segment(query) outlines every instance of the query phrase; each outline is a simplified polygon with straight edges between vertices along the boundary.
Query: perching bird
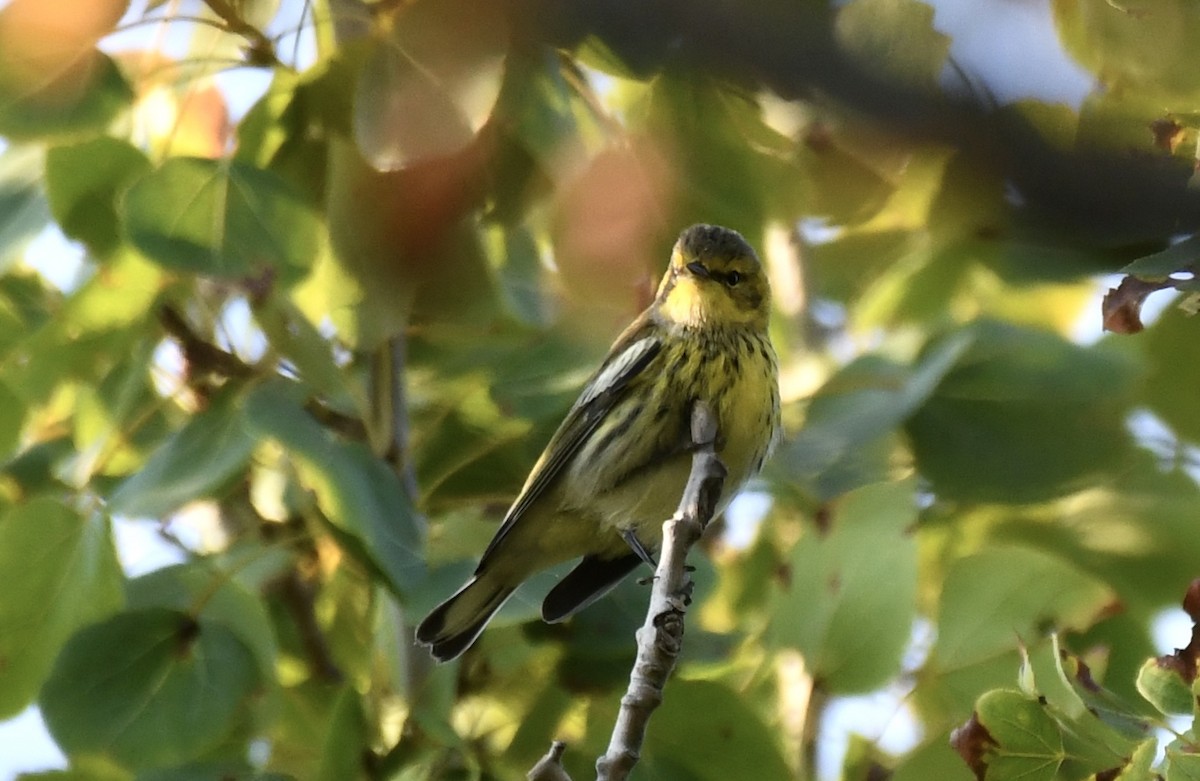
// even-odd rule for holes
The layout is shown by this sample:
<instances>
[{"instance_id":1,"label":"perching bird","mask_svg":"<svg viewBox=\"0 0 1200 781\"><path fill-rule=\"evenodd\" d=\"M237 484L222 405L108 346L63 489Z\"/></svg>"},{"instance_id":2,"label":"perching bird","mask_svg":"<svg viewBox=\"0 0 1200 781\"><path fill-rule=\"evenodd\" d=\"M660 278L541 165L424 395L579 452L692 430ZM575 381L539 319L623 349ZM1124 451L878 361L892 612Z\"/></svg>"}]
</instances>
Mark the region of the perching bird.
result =
<instances>
[{"instance_id":1,"label":"perching bird","mask_svg":"<svg viewBox=\"0 0 1200 781\"><path fill-rule=\"evenodd\" d=\"M674 514L690 472L690 414L695 400L706 401L717 421L716 453L729 471L718 507L718 513L746 480L757 473L778 439L780 410L776 357L768 335L769 283L754 251L738 232L711 225L694 225L680 235L654 302L619 336L541 455L471 578L461 589L431 612L417 628L416 637L441 662L460 656L477 638L491 618L526 577L559 563L580 557L581 561L550 590L541 607L544 621L560 622L606 593L644 560L653 566L651 555L661 544L663 522Z\"/></svg>"}]
</instances>

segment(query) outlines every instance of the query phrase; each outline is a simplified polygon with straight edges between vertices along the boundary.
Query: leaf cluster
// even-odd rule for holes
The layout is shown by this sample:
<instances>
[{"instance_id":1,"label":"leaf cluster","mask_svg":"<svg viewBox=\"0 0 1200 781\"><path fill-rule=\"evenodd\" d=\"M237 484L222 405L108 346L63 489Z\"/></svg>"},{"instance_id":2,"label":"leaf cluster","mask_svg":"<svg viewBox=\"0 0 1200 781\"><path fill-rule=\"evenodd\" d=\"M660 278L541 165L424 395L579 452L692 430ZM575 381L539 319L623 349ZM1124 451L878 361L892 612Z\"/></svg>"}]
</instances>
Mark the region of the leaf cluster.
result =
<instances>
[{"instance_id":1,"label":"leaf cluster","mask_svg":"<svg viewBox=\"0 0 1200 781\"><path fill-rule=\"evenodd\" d=\"M811 778L832 737L826 714L858 695L883 692L921 738L901 748L861 728L835 772L845 779L1184 779L1198 776L1196 735L1165 714L1195 715L1196 645L1157 657L1151 629L1199 574L1197 370L1187 357L1195 324L1171 308L1140 336L1100 336L1100 324L1134 323L1150 290L1186 286L1198 229L1194 54L1200 14L1190 1L1055 0L1056 35L1098 85L1078 109L1029 101L996 107L983 90L948 87L950 42L918 0L648 3L213 0L189 4L13 0L0 8L0 612L0 718L37 704L70 769L29 776L92 779L518 779L558 737L571 775L584 778L608 741L648 594L632 579L563 626L535 620L551 572L520 590L463 661L435 669L410 641L413 623L463 580L604 346L647 301L679 229L698 221L735 227L760 249L772 280L787 432L776 458L705 546L682 662L649 729L636 776L664 779ZM126 534L148 529L172 555L170 567L142 566ZM1125 269L1141 282L1101 313L1096 275ZM246 112L233 115L228 75L253 72L264 86ZM131 28L163 30L118 54L113 43ZM1173 724L1161 758L1153 729ZM157 43L186 39L183 56Z\"/></svg>"}]
</instances>

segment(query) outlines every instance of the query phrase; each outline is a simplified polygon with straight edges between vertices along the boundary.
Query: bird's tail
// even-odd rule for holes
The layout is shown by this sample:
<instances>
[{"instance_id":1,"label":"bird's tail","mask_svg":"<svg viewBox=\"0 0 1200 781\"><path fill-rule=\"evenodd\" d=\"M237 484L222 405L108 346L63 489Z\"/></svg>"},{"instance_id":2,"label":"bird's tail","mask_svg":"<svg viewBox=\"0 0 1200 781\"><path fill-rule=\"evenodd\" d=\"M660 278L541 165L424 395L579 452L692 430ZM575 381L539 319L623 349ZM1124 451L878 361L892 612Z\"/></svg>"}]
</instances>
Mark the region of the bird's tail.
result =
<instances>
[{"instance_id":1,"label":"bird's tail","mask_svg":"<svg viewBox=\"0 0 1200 781\"><path fill-rule=\"evenodd\" d=\"M496 582L484 575L476 575L457 592L438 606L421 622L416 631L416 638L419 643L429 647L432 654L438 661L448 661L462 654L476 639L492 617L513 593L514 588Z\"/></svg>"}]
</instances>

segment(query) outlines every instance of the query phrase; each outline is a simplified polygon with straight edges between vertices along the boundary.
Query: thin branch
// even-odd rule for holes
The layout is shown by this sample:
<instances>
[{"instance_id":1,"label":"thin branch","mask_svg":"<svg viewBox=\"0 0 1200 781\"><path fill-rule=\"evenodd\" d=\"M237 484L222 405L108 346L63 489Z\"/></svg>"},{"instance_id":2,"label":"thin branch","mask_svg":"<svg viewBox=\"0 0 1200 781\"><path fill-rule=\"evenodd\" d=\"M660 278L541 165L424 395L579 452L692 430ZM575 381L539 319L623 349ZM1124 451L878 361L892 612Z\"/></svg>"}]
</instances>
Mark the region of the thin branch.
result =
<instances>
[{"instance_id":1,"label":"thin branch","mask_svg":"<svg viewBox=\"0 0 1200 781\"><path fill-rule=\"evenodd\" d=\"M330 407L320 399L312 398L305 403L304 410L326 428L340 435L354 440L363 441L367 440L367 430L365 424L359 419L340 412Z\"/></svg>"},{"instance_id":2,"label":"thin branch","mask_svg":"<svg viewBox=\"0 0 1200 781\"><path fill-rule=\"evenodd\" d=\"M284 605L290 614L298 633L313 674L318 680L329 683L340 683L344 676L333 657L328 643L316 617L315 600L312 585L294 565L275 583Z\"/></svg>"},{"instance_id":3,"label":"thin branch","mask_svg":"<svg viewBox=\"0 0 1200 781\"><path fill-rule=\"evenodd\" d=\"M726 468L715 454L714 445L717 433L716 420L706 403L697 400L692 409L691 438L694 448L691 473L675 516L664 524L662 547L645 623L637 632L638 653L613 731L607 752L596 761L598 781L619 781L626 778L638 760L650 716L663 699L663 691L681 650L684 631L684 618L690 599L692 584L686 562L687 553L700 538L715 513L726 475Z\"/></svg>"},{"instance_id":4,"label":"thin branch","mask_svg":"<svg viewBox=\"0 0 1200 781\"><path fill-rule=\"evenodd\" d=\"M165 331L179 343L189 371L193 376L197 373L212 374L232 378L253 376L255 370L235 355L220 348L198 335L179 312L169 305L164 305L158 309L158 318Z\"/></svg>"},{"instance_id":5,"label":"thin branch","mask_svg":"<svg viewBox=\"0 0 1200 781\"><path fill-rule=\"evenodd\" d=\"M561 741L554 741L549 750L534 766L526 776L527 781L572 781L561 764L561 760L565 750L565 743Z\"/></svg>"},{"instance_id":6,"label":"thin branch","mask_svg":"<svg viewBox=\"0 0 1200 781\"><path fill-rule=\"evenodd\" d=\"M249 43L246 52L249 64L264 66L282 65L275 51L272 41L259 29L245 20L236 5L228 0L204 0L207 7L224 22L226 31L243 37Z\"/></svg>"}]
</instances>

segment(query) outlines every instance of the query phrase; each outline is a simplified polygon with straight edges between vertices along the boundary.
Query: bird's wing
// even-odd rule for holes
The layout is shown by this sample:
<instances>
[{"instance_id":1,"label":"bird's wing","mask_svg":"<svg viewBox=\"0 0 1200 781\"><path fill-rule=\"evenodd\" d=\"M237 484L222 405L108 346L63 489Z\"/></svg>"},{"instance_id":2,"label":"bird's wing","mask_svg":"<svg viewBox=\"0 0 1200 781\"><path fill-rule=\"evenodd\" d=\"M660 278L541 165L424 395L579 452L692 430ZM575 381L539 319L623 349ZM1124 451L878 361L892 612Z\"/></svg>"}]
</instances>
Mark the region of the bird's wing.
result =
<instances>
[{"instance_id":1,"label":"bird's wing","mask_svg":"<svg viewBox=\"0 0 1200 781\"><path fill-rule=\"evenodd\" d=\"M483 569L489 557L532 505L542 496L574 455L609 412L633 379L645 371L662 349L662 344L649 317L642 315L615 342L601 366L586 385L535 465L521 493L508 512L502 525L484 553L478 569Z\"/></svg>"}]
</instances>

